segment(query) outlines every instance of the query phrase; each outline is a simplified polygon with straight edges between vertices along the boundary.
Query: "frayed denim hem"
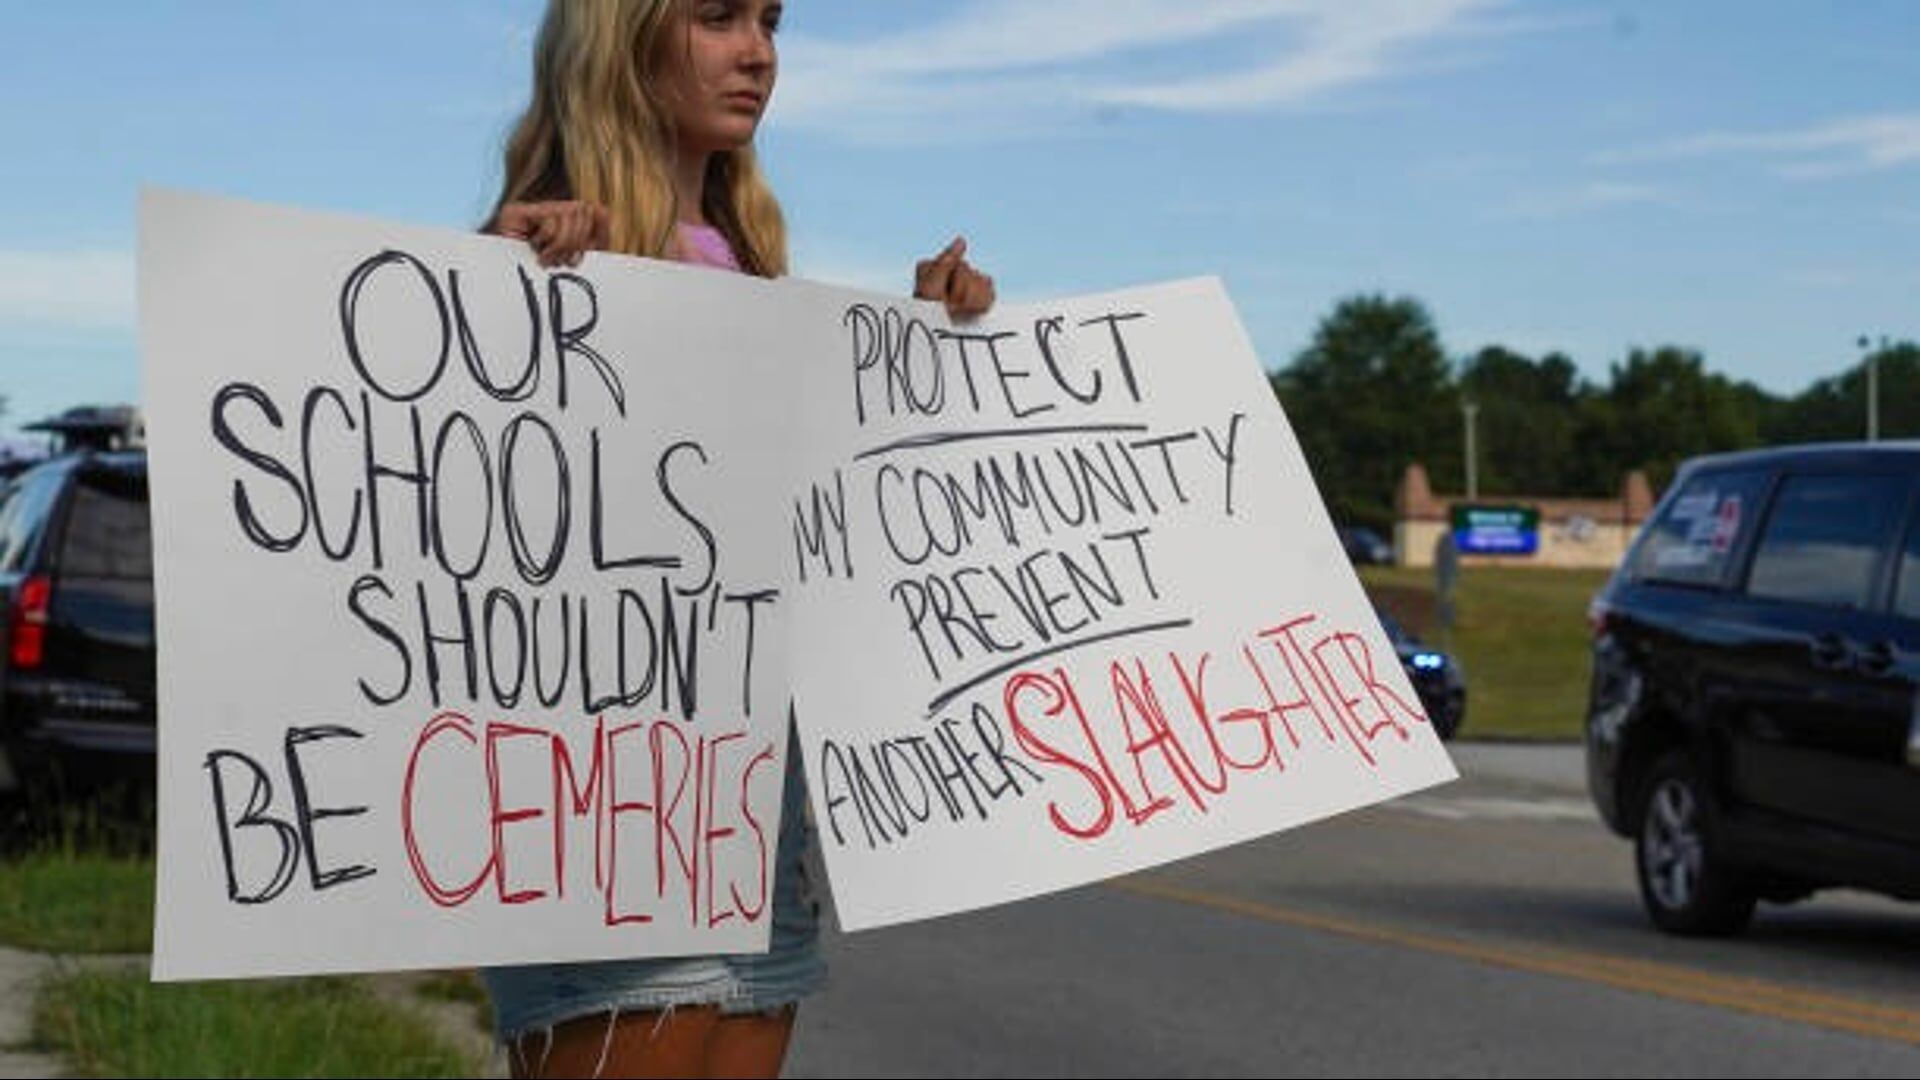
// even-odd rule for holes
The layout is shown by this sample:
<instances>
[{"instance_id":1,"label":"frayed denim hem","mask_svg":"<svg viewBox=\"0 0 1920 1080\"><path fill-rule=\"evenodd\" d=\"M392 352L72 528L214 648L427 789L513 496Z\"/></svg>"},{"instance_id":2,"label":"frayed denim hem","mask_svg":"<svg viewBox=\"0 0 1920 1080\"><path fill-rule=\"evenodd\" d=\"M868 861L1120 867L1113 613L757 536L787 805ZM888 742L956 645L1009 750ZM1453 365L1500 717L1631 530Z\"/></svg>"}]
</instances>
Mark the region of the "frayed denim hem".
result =
<instances>
[{"instance_id":1,"label":"frayed denim hem","mask_svg":"<svg viewBox=\"0 0 1920 1080\"><path fill-rule=\"evenodd\" d=\"M516 1064L521 1075L534 1076L543 1075L554 1044L556 1026L594 1018L602 1010L606 1015L601 1051L591 1074L595 1079L604 1075L622 1015L653 1012L656 1016L650 1038L656 1038L677 1008L717 1006L723 1016L758 1014L770 1016L797 1008L799 997L776 1003L754 1001L749 994L733 991L718 1001L680 1001L657 1005L623 1007L615 1005L572 1016L550 1023L529 1025L517 1032L500 1036L497 1041L498 1048L508 1056L510 1064ZM530 1052L529 1043L537 1039L540 1043L537 1057Z\"/></svg>"}]
</instances>

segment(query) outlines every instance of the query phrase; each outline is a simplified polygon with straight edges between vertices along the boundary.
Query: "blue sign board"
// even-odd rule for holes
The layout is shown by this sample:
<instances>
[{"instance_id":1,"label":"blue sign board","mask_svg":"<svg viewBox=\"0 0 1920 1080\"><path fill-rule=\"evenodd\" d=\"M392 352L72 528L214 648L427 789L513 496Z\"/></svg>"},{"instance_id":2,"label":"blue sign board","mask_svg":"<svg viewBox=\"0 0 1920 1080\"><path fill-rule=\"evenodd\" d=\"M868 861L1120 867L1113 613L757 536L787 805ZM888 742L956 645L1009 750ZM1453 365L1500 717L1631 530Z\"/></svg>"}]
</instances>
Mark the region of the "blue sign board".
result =
<instances>
[{"instance_id":1,"label":"blue sign board","mask_svg":"<svg viewBox=\"0 0 1920 1080\"><path fill-rule=\"evenodd\" d=\"M1452 532L1460 554L1497 555L1531 555L1537 552L1539 541L1539 511L1535 507L1512 505L1505 506L1457 505L1452 509Z\"/></svg>"}]
</instances>

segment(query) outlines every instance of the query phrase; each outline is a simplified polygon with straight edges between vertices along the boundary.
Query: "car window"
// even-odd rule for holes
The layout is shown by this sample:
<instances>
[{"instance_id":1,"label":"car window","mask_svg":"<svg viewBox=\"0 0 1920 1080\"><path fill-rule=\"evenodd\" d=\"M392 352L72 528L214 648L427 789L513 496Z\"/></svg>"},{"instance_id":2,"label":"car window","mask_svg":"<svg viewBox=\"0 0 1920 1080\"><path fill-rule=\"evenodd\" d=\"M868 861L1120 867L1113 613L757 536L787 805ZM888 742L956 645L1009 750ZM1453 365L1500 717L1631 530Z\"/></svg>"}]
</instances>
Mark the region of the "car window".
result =
<instances>
[{"instance_id":1,"label":"car window","mask_svg":"<svg viewBox=\"0 0 1920 1080\"><path fill-rule=\"evenodd\" d=\"M18 483L13 494L0 508L0 572L16 572L23 569L34 542L53 506L61 486L62 474L57 470L50 470L30 475Z\"/></svg>"},{"instance_id":2,"label":"car window","mask_svg":"<svg viewBox=\"0 0 1920 1080\"><path fill-rule=\"evenodd\" d=\"M122 474L99 474L85 477L76 485L61 544L59 567L63 576L135 579L152 577L152 564L149 510L144 477Z\"/></svg>"},{"instance_id":3,"label":"car window","mask_svg":"<svg viewBox=\"0 0 1920 1080\"><path fill-rule=\"evenodd\" d=\"M1756 470L1732 472L1717 472L1693 477L1646 528L1634 555L1633 576L1638 580L1711 587L1725 583L1734 551L1750 529L1764 491L1766 473Z\"/></svg>"},{"instance_id":4,"label":"car window","mask_svg":"<svg viewBox=\"0 0 1920 1080\"><path fill-rule=\"evenodd\" d=\"M1920 619L1920 515L1916 517L1908 531L1899 566L1894 611L1900 615Z\"/></svg>"},{"instance_id":5,"label":"car window","mask_svg":"<svg viewBox=\"0 0 1920 1080\"><path fill-rule=\"evenodd\" d=\"M1770 512L1753 561L1747 590L1752 596L1850 608L1865 608L1872 602L1876 568L1904 508L1909 480L1903 475L1794 475L1786 478Z\"/></svg>"}]
</instances>

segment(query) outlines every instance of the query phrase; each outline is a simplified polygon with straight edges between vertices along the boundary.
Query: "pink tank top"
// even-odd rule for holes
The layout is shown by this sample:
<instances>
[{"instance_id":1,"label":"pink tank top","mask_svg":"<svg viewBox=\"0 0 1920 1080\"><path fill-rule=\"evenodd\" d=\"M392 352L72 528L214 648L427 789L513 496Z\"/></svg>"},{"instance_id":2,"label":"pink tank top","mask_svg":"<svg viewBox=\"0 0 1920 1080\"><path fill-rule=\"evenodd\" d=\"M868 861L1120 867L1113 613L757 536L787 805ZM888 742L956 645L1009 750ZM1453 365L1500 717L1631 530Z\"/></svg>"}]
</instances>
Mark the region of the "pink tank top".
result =
<instances>
[{"instance_id":1,"label":"pink tank top","mask_svg":"<svg viewBox=\"0 0 1920 1080\"><path fill-rule=\"evenodd\" d=\"M679 221L676 226L680 240L680 261L738 272L742 269L726 238L718 229L711 226Z\"/></svg>"}]
</instances>

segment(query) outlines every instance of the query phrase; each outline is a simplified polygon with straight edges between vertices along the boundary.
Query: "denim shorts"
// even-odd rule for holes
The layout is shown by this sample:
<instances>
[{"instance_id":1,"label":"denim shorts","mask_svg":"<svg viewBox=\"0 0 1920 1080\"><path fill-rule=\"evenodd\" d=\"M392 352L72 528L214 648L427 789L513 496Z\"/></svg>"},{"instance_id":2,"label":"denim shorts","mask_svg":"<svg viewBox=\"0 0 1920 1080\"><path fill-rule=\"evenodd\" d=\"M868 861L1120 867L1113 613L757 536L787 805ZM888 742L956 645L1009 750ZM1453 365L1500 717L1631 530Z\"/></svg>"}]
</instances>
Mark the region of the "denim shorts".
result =
<instances>
[{"instance_id":1,"label":"denim shorts","mask_svg":"<svg viewBox=\"0 0 1920 1080\"><path fill-rule=\"evenodd\" d=\"M494 1006L496 1036L505 1042L582 1016L715 1004L725 1013L770 1012L794 1003L823 984L826 970L818 949L819 906L810 883L808 859L812 838L807 821L806 792L796 739L790 737L774 886L770 948L765 954L708 955L497 967L482 970Z\"/></svg>"}]
</instances>

